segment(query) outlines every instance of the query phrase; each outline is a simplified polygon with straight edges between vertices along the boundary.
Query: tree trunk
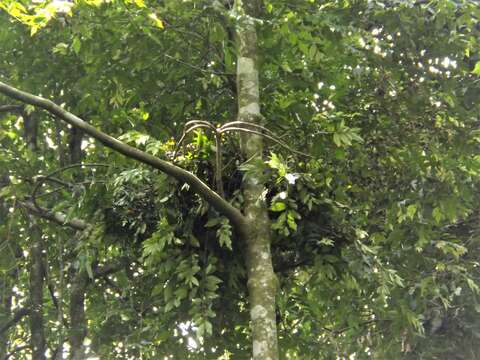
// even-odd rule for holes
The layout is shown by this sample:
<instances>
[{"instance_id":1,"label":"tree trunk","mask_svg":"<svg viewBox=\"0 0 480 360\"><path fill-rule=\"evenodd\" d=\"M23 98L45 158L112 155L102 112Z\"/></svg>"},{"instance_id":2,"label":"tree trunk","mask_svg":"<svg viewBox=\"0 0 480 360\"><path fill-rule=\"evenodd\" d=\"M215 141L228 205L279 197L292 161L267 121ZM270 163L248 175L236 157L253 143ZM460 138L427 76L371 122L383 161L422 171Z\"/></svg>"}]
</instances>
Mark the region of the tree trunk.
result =
<instances>
[{"instance_id":1,"label":"tree trunk","mask_svg":"<svg viewBox=\"0 0 480 360\"><path fill-rule=\"evenodd\" d=\"M30 299L31 305L29 321L30 320L32 358L36 360L42 360L46 359L45 354L46 347L44 330L43 307L44 272L43 263L43 242L41 229L34 218L30 217L30 266ZM23 113L24 121L24 136L28 149L34 153L38 150L37 142L38 128L38 123L37 118L24 111Z\"/></svg>"},{"instance_id":2,"label":"tree trunk","mask_svg":"<svg viewBox=\"0 0 480 360\"><path fill-rule=\"evenodd\" d=\"M74 360L80 360L85 358L85 351L83 343L87 333L87 324L85 314L85 294L89 279L86 272L80 270L75 276L72 284L70 296L70 305L69 309L70 315L70 335L69 335L71 359Z\"/></svg>"},{"instance_id":3,"label":"tree trunk","mask_svg":"<svg viewBox=\"0 0 480 360\"><path fill-rule=\"evenodd\" d=\"M1 302L2 309L1 307L2 320L6 323L8 318L11 316L11 290L10 281L9 277L4 275L0 280ZM7 354L8 346L8 334L7 329L0 333L0 358L3 358Z\"/></svg>"},{"instance_id":4,"label":"tree trunk","mask_svg":"<svg viewBox=\"0 0 480 360\"><path fill-rule=\"evenodd\" d=\"M246 260L251 320L252 326L253 360L273 360L278 359L278 347L275 306L275 300L277 284L273 268L270 248L271 238L271 226L266 201L263 195L264 185L257 174L248 174L243 181L244 202L244 213L247 219L248 226L243 236L246 243ZM237 68L238 120L260 124L262 117L260 111L257 47L257 38L254 20L258 3L254 0L236 0L235 8L238 18L236 27L237 43ZM246 158L253 162L258 158L262 158L264 149L262 136L248 134L242 136L242 150Z\"/></svg>"},{"instance_id":5,"label":"tree trunk","mask_svg":"<svg viewBox=\"0 0 480 360\"><path fill-rule=\"evenodd\" d=\"M36 118L27 112L23 112L24 130L24 138L27 144L27 147L33 152L37 151L38 122Z\"/></svg>"},{"instance_id":6,"label":"tree trunk","mask_svg":"<svg viewBox=\"0 0 480 360\"><path fill-rule=\"evenodd\" d=\"M15 271L15 268L14 271L10 271L5 274L0 275L0 294L1 298L0 303L0 316L2 319L2 329L0 329L0 359L7 355L8 349L8 329L3 329L4 324L8 323L8 319L10 319L11 315L12 284L12 280L11 279L12 275ZM8 214L8 208L5 201L0 203L0 217L7 220ZM2 188L2 184L8 183L8 179L5 179L6 176L2 176L0 179L0 191ZM3 241L8 241L8 239L2 239L2 245L4 245Z\"/></svg>"},{"instance_id":7,"label":"tree trunk","mask_svg":"<svg viewBox=\"0 0 480 360\"><path fill-rule=\"evenodd\" d=\"M77 164L81 162L83 157L83 154L81 146L84 134L83 131L75 127L73 127L70 131L69 145L70 163L71 164Z\"/></svg>"},{"instance_id":8,"label":"tree trunk","mask_svg":"<svg viewBox=\"0 0 480 360\"><path fill-rule=\"evenodd\" d=\"M30 317L31 342L32 358L36 360L45 360L45 343L43 317L43 282L44 278L43 263L43 241L41 232L39 226L36 224L34 219L31 219L30 232L30 240L31 244L30 251L30 300L31 304Z\"/></svg>"},{"instance_id":9,"label":"tree trunk","mask_svg":"<svg viewBox=\"0 0 480 360\"><path fill-rule=\"evenodd\" d=\"M63 349L64 345L65 329L63 307L64 283L64 269L63 254L64 248L62 235L57 231L57 246L59 254L59 268L58 301L58 310L57 317L59 324L60 328L60 332L58 338L58 347L57 345L55 360L63 360Z\"/></svg>"}]
</instances>

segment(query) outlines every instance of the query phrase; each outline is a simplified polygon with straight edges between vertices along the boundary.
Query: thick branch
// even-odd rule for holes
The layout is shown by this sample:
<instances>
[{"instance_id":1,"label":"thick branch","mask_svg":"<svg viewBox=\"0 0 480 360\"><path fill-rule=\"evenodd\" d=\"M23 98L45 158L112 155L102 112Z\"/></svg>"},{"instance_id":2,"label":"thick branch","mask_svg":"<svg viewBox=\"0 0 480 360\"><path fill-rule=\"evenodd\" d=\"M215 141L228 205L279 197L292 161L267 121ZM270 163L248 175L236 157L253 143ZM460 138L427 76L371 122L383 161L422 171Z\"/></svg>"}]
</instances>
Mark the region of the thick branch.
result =
<instances>
[{"instance_id":1,"label":"thick branch","mask_svg":"<svg viewBox=\"0 0 480 360\"><path fill-rule=\"evenodd\" d=\"M128 145L100 131L88 123L49 100L21 91L4 83L0 82L0 93L24 103L39 107L45 110L69 124L84 131L84 132L102 143L106 146L126 156L151 166L171 176L179 181L187 183L195 192L201 196L219 212L224 215L240 230L244 225L245 220L241 212L211 189L201 180L193 174L184 169Z\"/></svg>"},{"instance_id":2,"label":"thick branch","mask_svg":"<svg viewBox=\"0 0 480 360\"><path fill-rule=\"evenodd\" d=\"M129 260L130 259L126 257L122 257L119 259L106 264L96 267L93 273L93 274L95 278L107 276L114 273L119 271L124 268L126 264L128 264Z\"/></svg>"},{"instance_id":3,"label":"thick branch","mask_svg":"<svg viewBox=\"0 0 480 360\"><path fill-rule=\"evenodd\" d=\"M1 106L0 107L0 113L9 112L15 112L20 113L23 111L24 107L21 105L3 105Z\"/></svg>"},{"instance_id":4,"label":"thick branch","mask_svg":"<svg viewBox=\"0 0 480 360\"><path fill-rule=\"evenodd\" d=\"M33 203L29 202L19 202L24 208L28 210L31 214L56 223L61 225L70 227L76 230L84 230L88 227L88 223L80 219L76 219L76 218L68 220L67 215L60 212L53 212L37 208Z\"/></svg>"}]
</instances>

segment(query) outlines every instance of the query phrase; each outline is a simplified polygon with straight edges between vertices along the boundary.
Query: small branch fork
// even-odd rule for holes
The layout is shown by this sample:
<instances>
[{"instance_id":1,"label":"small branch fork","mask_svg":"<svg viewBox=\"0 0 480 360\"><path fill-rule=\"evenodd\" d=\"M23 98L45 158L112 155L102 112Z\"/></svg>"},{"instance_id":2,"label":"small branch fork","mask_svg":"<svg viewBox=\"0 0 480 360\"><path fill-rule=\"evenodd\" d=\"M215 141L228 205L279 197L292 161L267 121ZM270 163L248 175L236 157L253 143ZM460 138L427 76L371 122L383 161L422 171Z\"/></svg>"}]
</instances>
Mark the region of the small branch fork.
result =
<instances>
[{"instance_id":1,"label":"small branch fork","mask_svg":"<svg viewBox=\"0 0 480 360\"><path fill-rule=\"evenodd\" d=\"M48 210L41 207L37 202L37 198L45 195L49 195L59 191L65 188L74 188L75 185L83 184L86 182L78 183L69 183L55 177L54 176L58 174L74 168L83 168L108 167L111 165L99 163L86 163L84 164L74 164L63 167L56 170L45 176L37 176L36 178L37 182L31 194L32 202L36 209L40 212L48 212ZM61 186L49 192L37 195L39 190L47 181L55 183Z\"/></svg>"},{"instance_id":2,"label":"small branch fork","mask_svg":"<svg viewBox=\"0 0 480 360\"><path fill-rule=\"evenodd\" d=\"M83 220L74 218L70 220L67 215L60 212L55 212L39 205L37 201L38 198L51 195L66 188L73 189L76 185L90 184L92 181L87 181L72 183L63 180L54 176L74 168L83 168L108 167L111 165L98 163L84 163L82 164L73 164L58 169L44 176L39 176L35 177L36 183L31 195L31 200L19 201L19 204L32 214L64 226L70 227L76 230L82 231L88 228L89 224ZM38 194L40 187L47 182L55 183L61 185L50 191Z\"/></svg>"},{"instance_id":3,"label":"small branch fork","mask_svg":"<svg viewBox=\"0 0 480 360\"><path fill-rule=\"evenodd\" d=\"M224 125L217 127L210 122L203 120L191 120L186 123L184 131L178 143L174 155L175 159L179 150L187 135L193 131L199 129L206 129L212 132L215 138L216 148L216 169L215 173L216 189L219 194L223 197L225 197L223 188L222 175L222 159L221 138L222 134L230 132L243 132L258 135L272 141L293 153L306 157L311 158L311 156L307 154L291 148L270 130L263 126L254 123L242 121L234 121L226 123Z\"/></svg>"}]
</instances>

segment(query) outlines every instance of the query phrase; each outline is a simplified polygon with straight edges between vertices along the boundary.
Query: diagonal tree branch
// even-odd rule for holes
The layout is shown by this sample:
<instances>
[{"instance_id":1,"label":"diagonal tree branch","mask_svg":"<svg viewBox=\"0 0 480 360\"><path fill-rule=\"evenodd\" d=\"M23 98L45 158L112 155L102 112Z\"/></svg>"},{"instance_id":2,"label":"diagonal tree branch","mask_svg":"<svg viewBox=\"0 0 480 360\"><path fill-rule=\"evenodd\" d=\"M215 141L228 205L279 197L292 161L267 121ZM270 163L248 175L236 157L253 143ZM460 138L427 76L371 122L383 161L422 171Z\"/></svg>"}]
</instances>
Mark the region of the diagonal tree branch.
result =
<instances>
[{"instance_id":1,"label":"diagonal tree branch","mask_svg":"<svg viewBox=\"0 0 480 360\"><path fill-rule=\"evenodd\" d=\"M202 197L220 213L227 217L238 230L242 232L246 221L242 213L227 201L220 196L194 174L169 162L165 161L126 144L92 126L80 118L57 105L51 101L17 89L0 81L0 93L17 100L43 109L60 119L73 126L80 129L106 146L128 157L151 166L152 167L159 170L181 182L187 183L192 189L196 193Z\"/></svg>"},{"instance_id":2,"label":"diagonal tree branch","mask_svg":"<svg viewBox=\"0 0 480 360\"><path fill-rule=\"evenodd\" d=\"M0 113L7 112L14 112L21 113L24 109L25 108L21 105L1 105L0 108Z\"/></svg>"},{"instance_id":3,"label":"diagonal tree branch","mask_svg":"<svg viewBox=\"0 0 480 360\"><path fill-rule=\"evenodd\" d=\"M49 220L63 226L67 226L72 228L76 230L84 230L90 225L83 220L74 218L69 220L66 215L60 212L52 212L45 209L40 209L36 207L33 203L26 201L19 201L20 204L33 215L40 217L44 219Z\"/></svg>"},{"instance_id":4,"label":"diagonal tree branch","mask_svg":"<svg viewBox=\"0 0 480 360\"><path fill-rule=\"evenodd\" d=\"M10 352L2 357L1 360L7 360L11 357L16 353L29 348L31 346L29 345L20 345L15 348Z\"/></svg>"},{"instance_id":5,"label":"diagonal tree branch","mask_svg":"<svg viewBox=\"0 0 480 360\"><path fill-rule=\"evenodd\" d=\"M8 330L8 329L16 324L21 321L23 317L29 314L30 310L28 307L22 307L15 311L11 319L9 320L4 324L0 326L0 334L1 334Z\"/></svg>"},{"instance_id":6,"label":"diagonal tree branch","mask_svg":"<svg viewBox=\"0 0 480 360\"><path fill-rule=\"evenodd\" d=\"M107 276L121 270L128 264L130 260L128 257L124 256L107 263L106 263L95 268L93 272L93 276L96 278Z\"/></svg>"}]
</instances>

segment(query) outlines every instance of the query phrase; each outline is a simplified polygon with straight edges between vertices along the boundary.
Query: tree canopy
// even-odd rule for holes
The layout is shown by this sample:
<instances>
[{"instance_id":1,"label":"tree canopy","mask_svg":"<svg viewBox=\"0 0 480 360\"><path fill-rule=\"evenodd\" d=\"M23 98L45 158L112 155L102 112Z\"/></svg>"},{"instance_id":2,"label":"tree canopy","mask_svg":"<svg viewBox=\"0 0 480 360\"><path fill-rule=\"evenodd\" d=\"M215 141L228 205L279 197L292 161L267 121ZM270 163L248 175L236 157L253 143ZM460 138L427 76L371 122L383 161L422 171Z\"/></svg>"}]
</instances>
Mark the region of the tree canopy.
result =
<instances>
[{"instance_id":1,"label":"tree canopy","mask_svg":"<svg viewBox=\"0 0 480 360\"><path fill-rule=\"evenodd\" d=\"M276 359L277 340L279 359L476 359L480 357L479 187L480 165L480 7L472 0L263 0L161 0L118 0L34 1L0 0L0 355L5 359L62 359L257 359Z\"/></svg>"}]
</instances>

